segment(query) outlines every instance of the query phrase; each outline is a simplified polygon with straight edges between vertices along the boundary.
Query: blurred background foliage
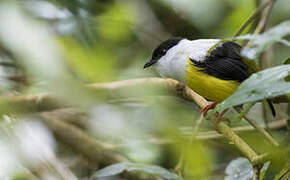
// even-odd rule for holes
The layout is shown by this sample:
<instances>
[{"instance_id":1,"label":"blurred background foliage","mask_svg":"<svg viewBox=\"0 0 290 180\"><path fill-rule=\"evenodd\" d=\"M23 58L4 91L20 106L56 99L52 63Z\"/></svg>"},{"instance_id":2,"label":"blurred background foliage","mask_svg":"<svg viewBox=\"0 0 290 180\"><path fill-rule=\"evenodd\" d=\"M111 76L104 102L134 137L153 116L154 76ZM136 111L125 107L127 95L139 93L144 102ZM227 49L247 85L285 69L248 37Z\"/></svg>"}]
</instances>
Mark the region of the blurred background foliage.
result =
<instances>
[{"instance_id":1,"label":"blurred background foliage","mask_svg":"<svg viewBox=\"0 0 290 180\"><path fill-rule=\"evenodd\" d=\"M174 97L165 95L160 90L139 88L125 89L119 94L115 94L113 99L107 100L102 93L95 93L85 87L89 83L108 82L136 78L158 76L154 70L142 70L143 64L149 59L153 48L162 41L172 36L184 37L189 39L212 38L231 38L255 9L260 1L248 0L59 0L1 0L0 6L0 93L4 97L17 95L47 93L59 98L60 104L81 109L86 115L87 119L84 126L80 128L97 140L119 146L117 150L134 162L158 165L171 170L175 167L182 153L185 161L182 174L185 178L208 179L223 179L230 170L225 173L225 169L229 162L241 154L231 145L220 140L202 142L196 141L189 143L193 128L199 118L199 108L193 103ZM53 161L59 175L64 173L61 167L69 167L78 179L88 179L99 167L93 166L88 160L54 137L50 129L40 122L32 110L24 106L18 107L1 102L0 169L0 179L34 178L49 179L59 178L54 171L43 171L42 168L48 168L44 165ZM290 57L289 47L276 44L269 48L265 54L266 61L263 68L281 64L286 59ZM290 19L290 0L278 0L274 6L267 27L273 26ZM243 136L261 153L268 147L267 142L261 141L258 135L249 133ZM249 114L260 122L265 118L262 107L259 103ZM281 105L279 109L279 119L287 117L286 106ZM203 122L201 131L213 129L211 123ZM154 96L144 96L144 94L163 94ZM246 124L242 122L234 122L234 125ZM73 175L65 175L71 179ZM246 31L252 31L250 26Z\"/></svg>"}]
</instances>

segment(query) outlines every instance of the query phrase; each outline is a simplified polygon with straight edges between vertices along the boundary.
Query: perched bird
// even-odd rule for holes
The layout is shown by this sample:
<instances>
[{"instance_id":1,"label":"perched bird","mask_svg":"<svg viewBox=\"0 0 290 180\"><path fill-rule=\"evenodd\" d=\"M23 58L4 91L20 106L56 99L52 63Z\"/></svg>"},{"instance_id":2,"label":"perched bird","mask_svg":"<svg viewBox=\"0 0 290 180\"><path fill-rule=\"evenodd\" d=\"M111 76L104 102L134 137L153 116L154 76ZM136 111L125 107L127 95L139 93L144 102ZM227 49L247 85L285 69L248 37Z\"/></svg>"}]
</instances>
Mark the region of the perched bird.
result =
<instances>
[{"instance_id":1,"label":"perched bird","mask_svg":"<svg viewBox=\"0 0 290 180\"><path fill-rule=\"evenodd\" d=\"M231 41L225 41L218 39L205 39L191 40L173 37L163 42L153 51L152 58L144 65L144 69L154 65L161 76L178 80L185 84L200 95L213 102L209 105L202 109L203 114L206 114L208 110L214 108L216 104L221 102L235 92L239 85L253 73L258 71L258 69L254 62L242 57L240 53L241 48L238 44ZM270 100L267 100L271 108L273 115L275 115L274 107ZM220 117L227 111L223 111L219 116Z\"/></svg>"}]
</instances>

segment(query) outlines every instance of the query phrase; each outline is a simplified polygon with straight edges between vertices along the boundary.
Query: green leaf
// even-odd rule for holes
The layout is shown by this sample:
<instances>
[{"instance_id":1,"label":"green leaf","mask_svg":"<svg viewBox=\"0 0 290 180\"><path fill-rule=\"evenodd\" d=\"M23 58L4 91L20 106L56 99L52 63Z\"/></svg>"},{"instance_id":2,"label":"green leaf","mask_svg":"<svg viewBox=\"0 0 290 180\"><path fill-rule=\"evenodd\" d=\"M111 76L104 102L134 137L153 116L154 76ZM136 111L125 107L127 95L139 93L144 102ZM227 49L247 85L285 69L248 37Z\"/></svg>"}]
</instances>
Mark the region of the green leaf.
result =
<instances>
[{"instance_id":1,"label":"green leaf","mask_svg":"<svg viewBox=\"0 0 290 180\"><path fill-rule=\"evenodd\" d=\"M253 169L251 164L248 159L244 158L238 158L231 161L226 168L225 172L226 174L225 180L248 180L252 178L253 174ZM260 179L262 180L266 171L269 166L270 163L268 162L264 164L264 165L260 172Z\"/></svg>"},{"instance_id":2,"label":"green leaf","mask_svg":"<svg viewBox=\"0 0 290 180\"><path fill-rule=\"evenodd\" d=\"M92 179L102 177L110 176L114 176L122 173L126 171L130 172L131 171L140 171L153 175L158 175L163 178L166 179L175 179L179 180L183 179L174 173L170 172L170 171L163 168L155 165L151 165L139 164L127 162L122 162L124 163L120 163L109 166L102 169L93 174L94 175L90 178Z\"/></svg>"},{"instance_id":3,"label":"green leaf","mask_svg":"<svg viewBox=\"0 0 290 180\"><path fill-rule=\"evenodd\" d=\"M289 58L285 60L283 64L288 65L286 64L290 64L290 58Z\"/></svg>"},{"instance_id":4,"label":"green leaf","mask_svg":"<svg viewBox=\"0 0 290 180\"><path fill-rule=\"evenodd\" d=\"M271 68L256 73L252 75L247 79L238 87L237 91L224 101L217 106L216 111L222 111L230 107L246 103L274 97L290 93L290 82L285 81L290 75L290 65L283 65Z\"/></svg>"},{"instance_id":5,"label":"green leaf","mask_svg":"<svg viewBox=\"0 0 290 180\"><path fill-rule=\"evenodd\" d=\"M283 64L287 65L290 64L290 58L289 58L285 60ZM290 76L287 76L285 79L286 82L290 82Z\"/></svg>"},{"instance_id":6,"label":"green leaf","mask_svg":"<svg viewBox=\"0 0 290 180\"><path fill-rule=\"evenodd\" d=\"M287 46L290 46L290 42L283 38L290 34L290 21L285 21L276 26L273 27L267 31L262 34L258 35L249 35L249 34L242 36L237 37L234 39L246 39L251 40L250 46L242 50L242 55L251 59L255 59L261 55L261 53L263 53L267 47L275 42L279 42Z\"/></svg>"},{"instance_id":7,"label":"green leaf","mask_svg":"<svg viewBox=\"0 0 290 180\"><path fill-rule=\"evenodd\" d=\"M247 158L237 158L229 163L229 164L226 168L225 172L227 176L226 175L225 180L248 180L252 178L253 174L253 170L251 165Z\"/></svg>"}]
</instances>

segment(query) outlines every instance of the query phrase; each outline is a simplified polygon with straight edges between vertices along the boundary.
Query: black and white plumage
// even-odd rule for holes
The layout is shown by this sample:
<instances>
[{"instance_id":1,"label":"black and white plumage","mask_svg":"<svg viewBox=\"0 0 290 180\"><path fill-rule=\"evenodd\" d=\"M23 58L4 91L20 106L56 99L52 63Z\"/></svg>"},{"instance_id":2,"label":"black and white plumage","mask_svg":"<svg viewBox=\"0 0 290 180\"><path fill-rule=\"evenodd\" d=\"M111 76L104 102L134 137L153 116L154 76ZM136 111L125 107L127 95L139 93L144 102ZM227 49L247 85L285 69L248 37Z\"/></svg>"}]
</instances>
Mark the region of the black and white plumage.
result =
<instances>
[{"instance_id":1,"label":"black and white plumage","mask_svg":"<svg viewBox=\"0 0 290 180\"><path fill-rule=\"evenodd\" d=\"M242 58L239 53L240 53L241 47L237 44L233 42L225 42L220 45L211 51L208 56L207 56L203 62L196 61L193 59L191 59L194 64L202 69L201 71L205 72L205 73L216 77L220 79L227 80L235 80L241 82L248 78L250 75L248 66L242 59Z\"/></svg>"},{"instance_id":2,"label":"black and white plumage","mask_svg":"<svg viewBox=\"0 0 290 180\"><path fill-rule=\"evenodd\" d=\"M154 65L156 69L161 76L176 79L184 83L196 92L209 100L216 102L221 102L235 92L241 82L242 82L249 77L255 68L249 67L248 64L240 54L241 47L236 43L229 41L223 41L219 39L205 39L191 40L180 38L171 38L161 43L153 52L152 58L144 66L144 68ZM274 114L273 104L271 104L272 113Z\"/></svg>"}]
</instances>

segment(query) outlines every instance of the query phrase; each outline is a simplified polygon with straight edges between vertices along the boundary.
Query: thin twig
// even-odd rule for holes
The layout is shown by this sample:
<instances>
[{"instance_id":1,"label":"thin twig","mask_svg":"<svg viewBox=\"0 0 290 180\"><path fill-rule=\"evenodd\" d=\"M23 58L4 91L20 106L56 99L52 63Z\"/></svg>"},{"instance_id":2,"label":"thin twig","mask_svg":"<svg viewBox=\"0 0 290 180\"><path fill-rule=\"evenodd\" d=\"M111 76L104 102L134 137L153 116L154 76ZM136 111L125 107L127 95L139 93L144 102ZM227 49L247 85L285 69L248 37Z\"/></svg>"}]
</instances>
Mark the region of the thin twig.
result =
<instances>
[{"instance_id":1,"label":"thin twig","mask_svg":"<svg viewBox=\"0 0 290 180\"><path fill-rule=\"evenodd\" d=\"M204 118L202 114L201 114L198 120L197 121L192 134L190 140L190 141L187 148L185 148L183 152L182 151L181 156L177 164L174 169L174 170L179 173L178 174L182 177L181 169L182 169L184 163L184 159L185 153L184 151L188 151L188 150L192 144L194 140L195 140L199 130L201 124Z\"/></svg>"},{"instance_id":2,"label":"thin twig","mask_svg":"<svg viewBox=\"0 0 290 180\"><path fill-rule=\"evenodd\" d=\"M252 165L262 164L273 159L274 158L278 156L276 155L283 157L281 156L289 157L290 153L290 149L288 148L289 149L285 149L276 151L269 153L265 153L260 155L255 158L254 159L252 163L254 164Z\"/></svg>"},{"instance_id":3,"label":"thin twig","mask_svg":"<svg viewBox=\"0 0 290 180\"><path fill-rule=\"evenodd\" d=\"M196 125L193 131L193 135L196 136L197 136L198 133L201 125L203 121L204 118L202 114L201 114L199 118L196 123Z\"/></svg>"},{"instance_id":4,"label":"thin twig","mask_svg":"<svg viewBox=\"0 0 290 180\"><path fill-rule=\"evenodd\" d=\"M256 28L254 32L254 34L260 34L264 32L268 21L270 16L270 13L273 7L275 2L276 2L276 0L272 0L267 6L262 13L261 17ZM259 59L259 65L262 69L262 60L265 58L261 57ZM247 46L251 45L250 44L249 42Z\"/></svg>"},{"instance_id":5,"label":"thin twig","mask_svg":"<svg viewBox=\"0 0 290 180\"><path fill-rule=\"evenodd\" d=\"M261 167L260 165L255 165L257 166L253 166L253 180L259 180L260 179L260 175Z\"/></svg>"},{"instance_id":6,"label":"thin twig","mask_svg":"<svg viewBox=\"0 0 290 180\"><path fill-rule=\"evenodd\" d=\"M198 140L210 140L219 139L223 137L223 136L215 131L209 131L207 132L203 132L199 133L199 135L195 138ZM286 127L286 121L284 120L280 120L272 122L268 123L269 129L279 129L285 127ZM245 127L240 127L232 128L232 130L236 133L240 133L253 131L257 130L251 126L243 126ZM265 125L264 125L260 127L263 128L265 128Z\"/></svg>"},{"instance_id":7,"label":"thin twig","mask_svg":"<svg viewBox=\"0 0 290 180\"><path fill-rule=\"evenodd\" d=\"M274 146L278 147L279 145L279 144L266 130L262 127L258 125L250 118L247 115L243 117L247 120L247 122L250 124L259 132Z\"/></svg>"},{"instance_id":8,"label":"thin twig","mask_svg":"<svg viewBox=\"0 0 290 180\"><path fill-rule=\"evenodd\" d=\"M184 162L184 158L185 152L184 152L186 149L181 153L181 155L178 161L178 162L174 168L174 170L181 178L182 176L182 170Z\"/></svg>"},{"instance_id":9,"label":"thin twig","mask_svg":"<svg viewBox=\"0 0 290 180\"><path fill-rule=\"evenodd\" d=\"M243 23L243 24L239 30L234 36L235 37L236 37L242 34L242 32L246 29L249 24L253 22L253 21L266 6L274 0L269 0L261 4L251 16L247 19L245 23Z\"/></svg>"},{"instance_id":10,"label":"thin twig","mask_svg":"<svg viewBox=\"0 0 290 180\"><path fill-rule=\"evenodd\" d=\"M276 1L277 0L271 0L267 6L262 13L261 19L260 20L254 32L254 34L259 34L263 32L264 32L265 29L270 15L271 9L272 11L273 6Z\"/></svg>"},{"instance_id":11,"label":"thin twig","mask_svg":"<svg viewBox=\"0 0 290 180\"><path fill-rule=\"evenodd\" d=\"M240 121L249 111L255 104L255 102L250 102L252 103L249 103L246 105L245 106L241 111L237 108L235 108L239 113L237 117L236 116L237 121Z\"/></svg>"},{"instance_id":12,"label":"thin twig","mask_svg":"<svg viewBox=\"0 0 290 180\"><path fill-rule=\"evenodd\" d=\"M246 114L250 109L250 108L254 106L255 103L253 102L248 104L247 104L245 108L242 110L241 110L237 108L235 108L237 112L238 111L240 113L237 118L238 119L244 118L247 122L251 125L262 135L274 146L278 146L279 145L273 137L261 126L260 126L254 122L251 118L249 118Z\"/></svg>"}]
</instances>

